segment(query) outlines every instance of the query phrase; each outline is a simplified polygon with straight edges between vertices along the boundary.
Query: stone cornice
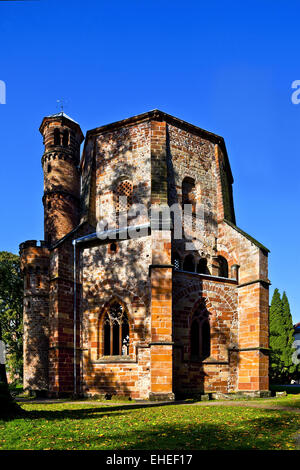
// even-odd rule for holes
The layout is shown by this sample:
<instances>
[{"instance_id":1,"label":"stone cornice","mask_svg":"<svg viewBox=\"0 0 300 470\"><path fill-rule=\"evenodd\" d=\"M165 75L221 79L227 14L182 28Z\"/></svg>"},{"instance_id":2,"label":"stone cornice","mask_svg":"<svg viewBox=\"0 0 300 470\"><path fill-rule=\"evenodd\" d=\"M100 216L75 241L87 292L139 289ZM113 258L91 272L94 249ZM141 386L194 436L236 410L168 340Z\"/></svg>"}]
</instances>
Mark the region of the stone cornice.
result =
<instances>
[{"instance_id":1,"label":"stone cornice","mask_svg":"<svg viewBox=\"0 0 300 470\"><path fill-rule=\"evenodd\" d=\"M237 287L239 288L251 285L257 283L261 283L264 287L268 287L272 284L271 283L268 279L257 279L245 283L239 284Z\"/></svg>"}]
</instances>

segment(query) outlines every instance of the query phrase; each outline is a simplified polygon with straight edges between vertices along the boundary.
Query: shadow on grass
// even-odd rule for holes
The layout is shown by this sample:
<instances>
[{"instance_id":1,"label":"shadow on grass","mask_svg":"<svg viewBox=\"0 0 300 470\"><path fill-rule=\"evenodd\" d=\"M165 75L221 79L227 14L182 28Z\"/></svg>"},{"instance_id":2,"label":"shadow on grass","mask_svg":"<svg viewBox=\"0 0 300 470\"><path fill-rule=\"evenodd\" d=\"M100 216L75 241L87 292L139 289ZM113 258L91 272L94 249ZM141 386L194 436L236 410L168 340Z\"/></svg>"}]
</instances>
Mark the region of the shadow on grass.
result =
<instances>
[{"instance_id":1,"label":"shadow on grass","mask_svg":"<svg viewBox=\"0 0 300 470\"><path fill-rule=\"evenodd\" d=\"M25 417L29 419L47 419L48 421L53 420L78 419L86 419L99 418L99 415L108 416L112 414L115 416L125 413L116 413L121 411L126 412L126 411L160 407L181 405L189 403L182 401L175 404L173 402L167 403L136 404L124 405L117 405L99 406L95 405L95 407L75 409L77 408L57 410L35 410L25 411ZM57 403L41 404L37 403L36 406L42 405L53 406L51 405L57 406ZM67 403L60 403L61 407ZM74 406L79 406L77 405L74 402Z\"/></svg>"},{"instance_id":2,"label":"shadow on grass","mask_svg":"<svg viewBox=\"0 0 300 470\"><path fill-rule=\"evenodd\" d=\"M135 430L131 432L127 429L125 433L119 433L118 438L117 449L135 450L149 450L153 449L168 450L235 450L258 449L262 450L279 449L288 449L285 444L295 439L291 436L297 432L297 424L290 428L290 421L288 417L264 417L246 420L247 430L241 429L237 426L224 424L192 423L187 426L176 426L169 424L157 425L151 430L147 430L143 429L140 433ZM111 440L115 440L115 435L106 435L106 439ZM101 448L101 439L93 441L94 447L98 441ZM286 431L286 435L282 436L284 431Z\"/></svg>"},{"instance_id":3,"label":"shadow on grass","mask_svg":"<svg viewBox=\"0 0 300 470\"><path fill-rule=\"evenodd\" d=\"M80 436L73 432L73 426L67 423L61 433L57 435L57 429L52 431L55 435L55 442L44 444L44 446L56 449L84 449L88 448L94 450L100 449L129 450L151 450L155 449L164 450L236 450L259 449L264 450L293 448L293 435L299 432L299 420L290 414L281 413L277 410L255 410L256 416L252 417L241 409L238 417L235 411L225 416L216 413L205 414L204 409L197 408L199 412L189 415L184 412L168 416L164 413L151 415L129 414L124 424L124 418L121 428L117 420L104 423L97 432L98 425L80 429ZM28 412L28 418L33 419L60 420L64 419L81 420L106 417L114 411L113 417L124 415L129 407L117 407L113 406L75 410L49 411L40 411ZM152 423L158 419L167 422ZM136 409L141 409L146 407L140 406Z\"/></svg>"}]
</instances>

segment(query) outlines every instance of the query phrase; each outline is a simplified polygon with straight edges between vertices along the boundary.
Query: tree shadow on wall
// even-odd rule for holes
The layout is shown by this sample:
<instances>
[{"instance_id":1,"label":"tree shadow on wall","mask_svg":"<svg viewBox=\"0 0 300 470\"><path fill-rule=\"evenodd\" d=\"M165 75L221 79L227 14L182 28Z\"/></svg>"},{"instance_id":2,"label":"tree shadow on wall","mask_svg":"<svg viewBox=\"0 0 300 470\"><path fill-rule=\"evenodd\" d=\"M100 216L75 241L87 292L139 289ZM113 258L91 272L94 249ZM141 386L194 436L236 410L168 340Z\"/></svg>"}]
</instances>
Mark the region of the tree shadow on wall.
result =
<instances>
[{"instance_id":1,"label":"tree shadow on wall","mask_svg":"<svg viewBox=\"0 0 300 470\"><path fill-rule=\"evenodd\" d=\"M145 246L141 243L141 239L129 241L119 241L117 254L110 254L108 244L90 244L90 250L84 257L85 270L93 272L88 280L83 280L81 309L82 329L85 345L90 343L90 338L96 335L97 343L97 359L101 359L103 352L104 331L100 329L106 309L113 300L124 305L128 313L130 343L134 340L135 350L130 344L130 359L137 361L132 363L113 363L107 362L99 366L99 373L95 362L95 357L91 358L91 351L89 346L87 353L87 364L85 370L85 378L88 378L88 388L92 390L110 394L130 395L130 387L127 386L128 374L138 376L136 369L139 356L149 344L151 338L150 323L150 285L148 264L141 262L141 257ZM97 268L103 264L102 279L97 279ZM123 381L116 370L117 365L123 372ZM105 367L105 372L100 370ZM92 315L93 319L88 318Z\"/></svg>"},{"instance_id":2,"label":"tree shadow on wall","mask_svg":"<svg viewBox=\"0 0 300 470\"><path fill-rule=\"evenodd\" d=\"M48 388L48 356L49 342L48 333L44 331L48 327L40 328L40 332L35 332L35 335L31 335L30 340L30 346L26 348L24 358L27 366L26 383L26 390L34 391L41 396L45 395ZM31 322L29 319L27 326L30 330L30 326L33 325L33 332L36 321ZM28 369L32 371L30 378L28 375Z\"/></svg>"},{"instance_id":3,"label":"tree shadow on wall","mask_svg":"<svg viewBox=\"0 0 300 470\"><path fill-rule=\"evenodd\" d=\"M199 256L207 255L206 236L208 232L216 233L217 227L217 219L212 210L210 202L207 201L207 196L201 195L200 206L199 199L195 193L195 200L197 203L197 213L191 213L187 220L191 219L192 228L186 229L183 222L183 211L180 220L183 230L181 239L175 239L174 228L172 230L172 249L173 253L179 253L182 260L186 255L191 254ZM179 163L178 170L174 164L174 157L171 148L169 131L167 127L166 145L167 153L168 196L168 202L169 206L176 204L183 209L182 205L183 201L182 186L183 180L188 177L192 177L197 185L199 181L193 167ZM171 213L171 217L174 227L175 221L175 216ZM194 250L191 249L191 243L194 243ZM188 242L190 246L188 250L186 248ZM200 224L196 225L196 218ZM204 205L204 198L206 202Z\"/></svg>"},{"instance_id":4,"label":"tree shadow on wall","mask_svg":"<svg viewBox=\"0 0 300 470\"><path fill-rule=\"evenodd\" d=\"M137 346L135 351L131 350L131 360L140 354L151 340L150 324L150 295L151 291L149 275L149 266L151 262L151 245L146 235L139 238L125 240L112 238L103 241L97 240L87 244L84 256L81 256L81 267L85 273L82 282L81 318L82 332L84 336L83 344L89 345L91 337L97 335L98 351L97 359L103 357L103 350L99 351L99 345L102 341L103 331L100 331L100 320L104 313L105 307L113 300L122 302L128 312L131 339ZM132 161L136 145L128 128L123 128L118 139L110 142L108 151L105 142L101 148L101 140L98 144L97 161L97 174L104 173L107 167L110 175L102 180L101 187L101 193L106 196L106 209L109 209L109 201L113 202L119 180L129 180L133 185L133 204L142 204L149 209L150 205L151 172L150 157L145 151L145 161L146 167L144 171ZM88 389L93 391L97 390L102 393L128 395L138 386L127 385L129 380L126 375L123 381L115 370L117 366L128 370L129 374L135 375L136 363L104 364L97 366L88 345L86 364L84 374L88 381ZM149 221L147 216L133 217L128 217L128 226L132 226ZM110 248L116 240L115 252ZM87 317L92 314L93 323ZM95 334L95 322L98 326ZM105 367L105 371L100 370Z\"/></svg>"}]
</instances>

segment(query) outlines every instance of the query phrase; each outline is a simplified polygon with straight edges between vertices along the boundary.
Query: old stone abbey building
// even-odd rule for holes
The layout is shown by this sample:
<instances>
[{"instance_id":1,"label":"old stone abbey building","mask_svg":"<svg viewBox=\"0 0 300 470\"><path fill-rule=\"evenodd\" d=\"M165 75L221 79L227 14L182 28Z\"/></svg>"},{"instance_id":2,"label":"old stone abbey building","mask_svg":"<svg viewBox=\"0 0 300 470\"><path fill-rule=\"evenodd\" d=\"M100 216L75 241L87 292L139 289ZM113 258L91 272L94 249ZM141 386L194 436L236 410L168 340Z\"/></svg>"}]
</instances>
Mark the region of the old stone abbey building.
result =
<instances>
[{"instance_id":1,"label":"old stone abbey building","mask_svg":"<svg viewBox=\"0 0 300 470\"><path fill-rule=\"evenodd\" d=\"M62 112L44 118L40 128L45 147L42 162L44 177L44 242L30 240L19 245L24 276L24 385L28 390L44 391L53 396L76 393L87 395L100 394L119 394L138 399L157 399L202 393L259 392L268 391L268 249L236 226L232 192L233 179L223 138L160 111L156 110L87 131L81 160L80 146L84 139L80 126ZM118 215L125 213L133 204L170 205L190 203L190 216L193 224L196 204L203 206L204 224L191 235L184 226L182 239L174 238L174 224L151 227L146 213L128 217L127 226L136 227L137 237L131 238L129 229L120 229L116 221L109 238L97 237L96 232L97 221L110 217L112 207ZM118 196L128 196L124 205ZM194 248L187 247L188 239Z\"/></svg>"}]
</instances>

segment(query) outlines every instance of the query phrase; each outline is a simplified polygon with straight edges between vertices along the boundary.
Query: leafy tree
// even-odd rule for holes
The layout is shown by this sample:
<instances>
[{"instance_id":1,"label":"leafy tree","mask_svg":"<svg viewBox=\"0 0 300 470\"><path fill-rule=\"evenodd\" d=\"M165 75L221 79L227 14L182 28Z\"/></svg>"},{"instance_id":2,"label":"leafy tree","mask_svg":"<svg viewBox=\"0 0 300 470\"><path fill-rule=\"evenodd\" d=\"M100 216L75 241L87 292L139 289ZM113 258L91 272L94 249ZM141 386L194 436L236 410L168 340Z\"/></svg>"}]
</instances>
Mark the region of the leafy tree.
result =
<instances>
[{"instance_id":1,"label":"leafy tree","mask_svg":"<svg viewBox=\"0 0 300 470\"><path fill-rule=\"evenodd\" d=\"M279 383L290 382L291 379L297 368L293 363L292 358L294 351L292 345L294 340L293 335L293 323L288 300L285 291L283 294L282 299L278 289L276 288L273 295L270 310L269 320L270 344L270 380L274 383Z\"/></svg>"},{"instance_id":2,"label":"leafy tree","mask_svg":"<svg viewBox=\"0 0 300 470\"><path fill-rule=\"evenodd\" d=\"M17 404L12 397L9 391L6 374L5 364L0 363L0 419L7 419L12 418L23 411L21 409ZM2 341L2 334L1 323L0 326L0 341Z\"/></svg>"},{"instance_id":3,"label":"leafy tree","mask_svg":"<svg viewBox=\"0 0 300 470\"><path fill-rule=\"evenodd\" d=\"M23 283L20 270L20 261L19 256L2 250L0 253L0 322L2 329L2 339L6 345L7 351L8 369L12 376L16 375L22 378L23 364Z\"/></svg>"}]
</instances>

